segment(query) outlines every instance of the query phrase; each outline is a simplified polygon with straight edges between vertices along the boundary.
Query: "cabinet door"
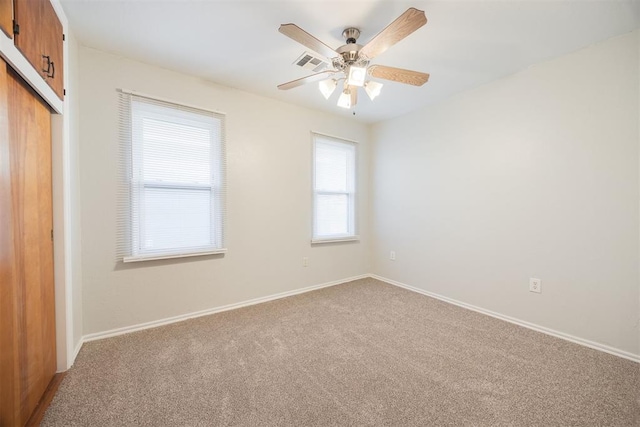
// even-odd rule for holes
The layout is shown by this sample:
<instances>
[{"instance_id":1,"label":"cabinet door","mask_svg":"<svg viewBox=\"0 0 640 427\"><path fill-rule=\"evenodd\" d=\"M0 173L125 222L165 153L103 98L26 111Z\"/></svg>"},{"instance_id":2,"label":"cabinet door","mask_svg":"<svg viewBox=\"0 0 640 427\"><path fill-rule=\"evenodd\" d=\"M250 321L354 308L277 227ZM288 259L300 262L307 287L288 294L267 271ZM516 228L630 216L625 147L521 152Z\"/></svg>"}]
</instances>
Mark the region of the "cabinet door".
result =
<instances>
[{"instance_id":1,"label":"cabinet door","mask_svg":"<svg viewBox=\"0 0 640 427\"><path fill-rule=\"evenodd\" d=\"M42 0L43 7L42 12L42 32L40 36L42 39L42 54L48 57L50 62L49 71L44 74L46 80L61 100L63 99L64 84L63 77L63 28L53 7L49 0Z\"/></svg>"},{"instance_id":2,"label":"cabinet door","mask_svg":"<svg viewBox=\"0 0 640 427\"><path fill-rule=\"evenodd\" d=\"M19 33L14 34L15 44L29 62L33 65L36 70L42 74L44 62L42 55L41 40L42 36L41 30L42 0L14 0L14 14L16 23L19 25Z\"/></svg>"},{"instance_id":3,"label":"cabinet door","mask_svg":"<svg viewBox=\"0 0 640 427\"><path fill-rule=\"evenodd\" d=\"M5 34L11 38L13 34L13 27L12 23L13 19L13 0L0 0L0 28Z\"/></svg>"}]
</instances>

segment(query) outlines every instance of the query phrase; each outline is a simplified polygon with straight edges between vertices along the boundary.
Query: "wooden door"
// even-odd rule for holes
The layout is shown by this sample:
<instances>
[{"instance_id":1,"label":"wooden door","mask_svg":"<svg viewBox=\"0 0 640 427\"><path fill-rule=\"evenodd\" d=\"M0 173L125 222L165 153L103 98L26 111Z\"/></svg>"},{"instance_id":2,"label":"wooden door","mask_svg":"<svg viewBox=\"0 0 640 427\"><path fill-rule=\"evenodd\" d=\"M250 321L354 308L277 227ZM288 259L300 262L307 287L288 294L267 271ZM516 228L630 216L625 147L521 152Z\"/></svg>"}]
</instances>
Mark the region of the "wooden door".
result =
<instances>
[{"instance_id":1,"label":"wooden door","mask_svg":"<svg viewBox=\"0 0 640 427\"><path fill-rule=\"evenodd\" d=\"M45 78L54 91L62 101L64 93L63 71L63 27L50 1L48 0L42 0L42 31L41 35L43 44L42 49L43 55L48 56L51 64L48 71L44 73Z\"/></svg>"},{"instance_id":2,"label":"wooden door","mask_svg":"<svg viewBox=\"0 0 640 427\"><path fill-rule=\"evenodd\" d=\"M13 38L13 0L0 0L0 30L4 32L8 37Z\"/></svg>"},{"instance_id":3,"label":"wooden door","mask_svg":"<svg viewBox=\"0 0 640 427\"><path fill-rule=\"evenodd\" d=\"M15 44L25 57L33 66L36 70L42 74L44 69L44 61L41 46L41 33L42 0L14 0L14 14L16 22L19 26L19 32L14 34Z\"/></svg>"},{"instance_id":4,"label":"wooden door","mask_svg":"<svg viewBox=\"0 0 640 427\"><path fill-rule=\"evenodd\" d=\"M4 62L0 61L0 119L5 126L0 127L0 167L0 268L1 290L0 341L2 345L0 373L0 426L21 426L26 423L55 373L56 364L53 265L51 162L51 124L49 108Z\"/></svg>"},{"instance_id":5,"label":"wooden door","mask_svg":"<svg viewBox=\"0 0 640 427\"><path fill-rule=\"evenodd\" d=\"M18 390L17 386L19 379L18 365L19 361L17 350L18 346L18 332L16 319L17 287L14 280L15 272L15 254L13 250L13 231L11 189L10 158L8 103L8 86L6 64L0 58L0 229L0 377L0 426L14 426L20 418Z\"/></svg>"}]
</instances>

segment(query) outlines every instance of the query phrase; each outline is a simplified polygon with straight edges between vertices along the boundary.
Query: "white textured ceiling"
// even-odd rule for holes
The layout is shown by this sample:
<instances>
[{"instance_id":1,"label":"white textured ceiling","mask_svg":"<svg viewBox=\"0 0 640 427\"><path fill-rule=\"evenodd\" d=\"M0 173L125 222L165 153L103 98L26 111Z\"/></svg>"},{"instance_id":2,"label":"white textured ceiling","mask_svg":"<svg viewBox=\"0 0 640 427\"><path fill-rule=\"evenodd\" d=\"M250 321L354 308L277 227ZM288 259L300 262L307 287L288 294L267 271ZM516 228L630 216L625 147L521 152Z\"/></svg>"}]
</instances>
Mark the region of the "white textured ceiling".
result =
<instances>
[{"instance_id":1,"label":"white textured ceiling","mask_svg":"<svg viewBox=\"0 0 640 427\"><path fill-rule=\"evenodd\" d=\"M640 7L636 0L505 1L318 1L300 0L278 1L223 1L61 0L72 29L83 45L208 79L214 82L300 105L346 115L352 113L335 106L339 90L327 102L319 92L316 83L285 91L276 90L278 84L305 76L311 73L291 64L306 50L277 31L281 23L294 23L334 48L344 44L341 34L345 27L354 26L361 30L360 44L364 44L410 6L426 11L427 24L373 60L372 63L416 70L431 73L430 81L420 88L386 81L381 95L372 102L361 92L354 119L373 122L397 116L523 69L531 65L636 29L640 24Z\"/></svg>"}]
</instances>

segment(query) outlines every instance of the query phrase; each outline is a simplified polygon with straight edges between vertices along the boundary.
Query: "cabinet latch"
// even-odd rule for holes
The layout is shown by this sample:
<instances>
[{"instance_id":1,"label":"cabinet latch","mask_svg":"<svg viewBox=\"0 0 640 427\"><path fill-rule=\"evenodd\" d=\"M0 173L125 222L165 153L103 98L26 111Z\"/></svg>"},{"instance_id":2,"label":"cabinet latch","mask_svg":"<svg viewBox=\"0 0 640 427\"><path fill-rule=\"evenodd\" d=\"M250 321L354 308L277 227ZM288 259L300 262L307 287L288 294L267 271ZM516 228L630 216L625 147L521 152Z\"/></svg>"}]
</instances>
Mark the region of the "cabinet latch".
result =
<instances>
[{"instance_id":1,"label":"cabinet latch","mask_svg":"<svg viewBox=\"0 0 640 427\"><path fill-rule=\"evenodd\" d=\"M20 34L20 27L18 23L14 20L13 21L13 33L16 35Z\"/></svg>"}]
</instances>

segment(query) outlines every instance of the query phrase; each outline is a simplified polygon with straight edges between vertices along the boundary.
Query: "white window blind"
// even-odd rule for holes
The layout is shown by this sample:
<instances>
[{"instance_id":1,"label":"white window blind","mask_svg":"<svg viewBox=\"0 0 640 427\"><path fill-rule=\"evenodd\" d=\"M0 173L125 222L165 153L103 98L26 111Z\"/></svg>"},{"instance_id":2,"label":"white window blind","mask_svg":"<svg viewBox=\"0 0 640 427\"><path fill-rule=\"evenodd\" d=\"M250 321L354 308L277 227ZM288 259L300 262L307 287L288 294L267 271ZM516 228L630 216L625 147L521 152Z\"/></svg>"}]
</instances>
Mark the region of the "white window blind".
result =
<instances>
[{"instance_id":1,"label":"white window blind","mask_svg":"<svg viewBox=\"0 0 640 427\"><path fill-rule=\"evenodd\" d=\"M118 257L124 262L224 252L224 200L225 194L224 115L123 92L120 94L121 148L121 183L120 187Z\"/></svg>"},{"instance_id":2,"label":"white window blind","mask_svg":"<svg viewBox=\"0 0 640 427\"><path fill-rule=\"evenodd\" d=\"M313 233L312 242L317 243L325 241L348 240L356 239L355 208L356 182L356 145L351 142L318 134L313 134L313 166L314 206Z\"/></svg>"}]
</instances>

